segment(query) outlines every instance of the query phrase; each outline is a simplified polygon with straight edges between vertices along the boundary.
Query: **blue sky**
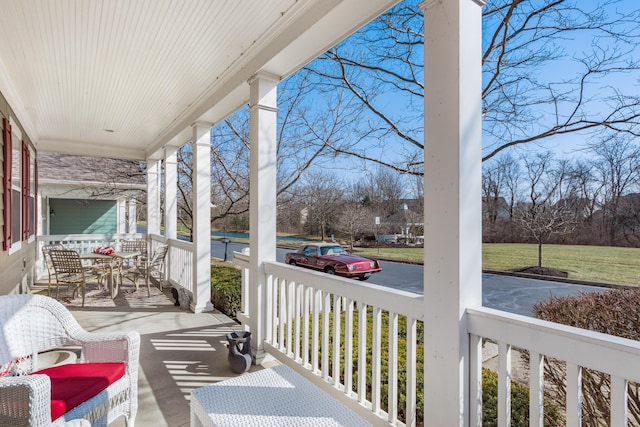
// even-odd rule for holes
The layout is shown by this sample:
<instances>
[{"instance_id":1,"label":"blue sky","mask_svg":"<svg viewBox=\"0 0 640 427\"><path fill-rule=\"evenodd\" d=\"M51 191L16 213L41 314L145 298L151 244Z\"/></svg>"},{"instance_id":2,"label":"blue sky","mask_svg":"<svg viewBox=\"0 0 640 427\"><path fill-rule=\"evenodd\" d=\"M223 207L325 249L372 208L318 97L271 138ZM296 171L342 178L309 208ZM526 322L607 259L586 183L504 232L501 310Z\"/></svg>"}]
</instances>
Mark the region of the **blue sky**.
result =
<instances>
[{"instance_id":1,"label":"blue sky","mask_svg":"<svg viewBox=\"0 0 640 427\"><path fill-rule=\"evenodd\" d=\"M593 52L594 42L606 53L617 46L612 40L602 36L595 38L596 32L585 31L580 33L565 32L547 47L559 57L546 62L543 66L525 71L541 83L550 85L559 91L562 82L575 79L582 67L579 62L584 52ZM638 84L639 74L637 70L629 73L616 73L605 78L595 78L590 81L588 93L589 105L582 113L591 115L607 111L607 106L603 99L616 93L640 95ZM398 120L406 120L406 127L418 129L416 139L422 140L422 97L411 98L399 91L387 90L376 95L376 102ZM507 151L514 156L523 151L553 150L559 157L575 157L589 155L584 149L586 144L593 141L593 135L573 134L549 138L543 141L519 146ZM361 146L370 155L379 159L406 164L406 153L419 152L417 148L395 136L379 133L363 142ZM352 157L328 157L318 162L314 170L332 174L340 179L357 180L365 173L375 173L377 166L371 163L367 164ZM600 8L601 1L576 0L572 3L604 13L603 18L614 20L617 13L638 11L638 0L625 0L615 1L606 8ZM544 103L528 110L532 118L523 132L535 132L538 126L549 126L553 124L553 107ZM340 49L353 50L360 49L364 52L372 47L358 39L366 29L340 45ZM319 116L331 101L320 98L328 95L317 95L316 100L309 105L309 113ZM638 21L614 23L618 30L627 28L633 36L638 30ZM624 60L639 60L640 49L630 50L631 44L620 44L619 48L629 50ZM486 150L495 141L486 131L487 123L485 119L484 145ZM373 117L364 115L357 120L363 129ZM484 38L491 34L494 23L485 21ZM415 50L415 61L424 63L422 48ZM546 5L548 0L528 0L522 4ZM409 0L408 4L416 5L419 0ZM565 102L560 109L568 110ZM423 80L421 68L418 79ZM527 47L535 51L537 45ZM335 96L334 92L327 96Z\"/></svg>"},{"instance_id":2,"label":"blue sky","mask_svg":"<svg viewBox=\"0 0 640 427\"><path fill-rule=\"evenodd\" d=\"M612 2L592 1L564 2L568 5L577 5L585 11L599 15L594 25L606 25L608 29L624 34L627 40L611 37L606 32L595 29L587 29L579 31L568 31L558 34L554 40L547 39L546 47L541 41L528 46L534 56L538 53L537 49L547 49L550 54L558 57L538 66L534 65L527 69L533 80L566 95L573 91L573 96L578 97L577 86L566 83L579 81L586 68L584 62L586 58L595 54L600 58L620 54L619 58L608 62L608 66L624 68L630 63L640 61L640 51L636 46L640 40L638 4L636 0L621 0ZM608 114L614 98L640 95L639 84L640 74L634 64L635 69L627 72L618 71L600 75L594 73L589 76L583 97L585 101L584 108L576 115L592 118ZM589 156L588 144L600 141L601 136L590 132L582 132L549 138L538 143L529 143L512 150L512 154L525 151L551 150L560 157ZM541 128L554 126L555 106L549 103L542 103L527 111L533 118L526 128L533 134ZM565 19L576 20L585 19L575 9L562 12L558 18L561 25ZM565 101L559 103L559 115L564 118L573 110L573 103ZM492 33L492 28L489 24L483 29L484 47L488 42L488 38ZM483 146L488 147L492 142L491 137L485 133ZM548 3L541 0L533 0L527 3L542 5ZM527 90L526 80L520 89ZM625 19L620 18L629 14L635 14Z\"/></svg>"}]
</instances>

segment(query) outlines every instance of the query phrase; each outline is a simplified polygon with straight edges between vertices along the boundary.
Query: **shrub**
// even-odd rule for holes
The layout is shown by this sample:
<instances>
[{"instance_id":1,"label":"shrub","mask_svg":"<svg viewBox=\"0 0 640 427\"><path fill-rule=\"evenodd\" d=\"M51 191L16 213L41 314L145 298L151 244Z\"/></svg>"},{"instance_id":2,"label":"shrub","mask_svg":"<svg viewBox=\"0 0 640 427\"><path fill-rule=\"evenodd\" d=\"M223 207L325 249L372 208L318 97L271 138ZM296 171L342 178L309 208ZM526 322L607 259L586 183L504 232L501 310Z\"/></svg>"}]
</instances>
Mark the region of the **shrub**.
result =
<instances>
[{"instance_id":1,"label":"shrub","mask_svg":"<svg viewBox=\"0 0 640 427\"><path fill-rule=\"evenodd\" d=\"M601 293L582 293L572 296L552 297L533 306L533 315L541 319L634 340L640 340L640 289L615 289ZM584 425L600 425L601 420L610 420L610 376L598 371L583 368L582 377L583 407L582 412ZM566 394L565 381L566 375L564 363L551 359L545 362L545 379L553 385L558 404L563 405ZM628 408L630 421L633 425L640 423L640 386L636 383L629 383L628 388L629 403Z\"/></svg>"},{"instance_id":2,"label":"shrub","mask_svg":"<svg viewBox=\"0 0 640 427\"><path fill-rule=\"evenodd\" d=\"M483 367L482 373L483 427L498 427L497 417L498 399L498 374ZM511 427L525 427L529 426L529 388L519 383L511 381ZM562 425L562 418L558 406L545 399L544 414L544 426L558 426Z\"/></svg>"},{"instance_id":3,"label":"shrub","mask_svg":"<svg viewBox=\"0 0 640 427\"><path fill-rule=\"evenodd\" d=\"M211 271L211 301L214 307L233 319L236 319L236 313L241 307L241 272L231 264L221 262L212 264Z\"/></svg>"}]
</instances>

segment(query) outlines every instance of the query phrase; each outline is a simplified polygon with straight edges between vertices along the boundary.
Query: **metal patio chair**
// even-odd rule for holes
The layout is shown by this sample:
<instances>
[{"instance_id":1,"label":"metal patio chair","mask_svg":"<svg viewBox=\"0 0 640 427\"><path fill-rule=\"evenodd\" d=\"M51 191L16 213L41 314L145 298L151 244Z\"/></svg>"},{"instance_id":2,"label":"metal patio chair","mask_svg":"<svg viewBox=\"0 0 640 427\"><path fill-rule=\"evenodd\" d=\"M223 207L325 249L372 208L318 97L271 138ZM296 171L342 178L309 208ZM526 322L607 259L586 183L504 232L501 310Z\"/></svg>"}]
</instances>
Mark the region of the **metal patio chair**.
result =
<instances>
[{"instance_id":1,"label":"metal patio chair","mask_svg":"<svg viewBox=\"0 0 640 427\"><path fill-rule=\"evenodd\" d=\"M51 296L51 290L52 278L55 278L55 272L51 260L50 255L50 251L55 250L63 250L66 248L61 244L51 244L47 245L42 245L42 252L44 265L47 270L48 278L48 296Z\"/></svg>"},{"instance_id":2,"label":"metal patio chair","mask_svg":"<svg viewBox=\"0 0 640 427\"><path fill-rule=\"evenodd\" d=\"M162 289L162 276L164 273L164 263L168 249L168 245L160 245L155 250L150 259L138 263L134 267L123 273L123 275L132 281L136 287L136 291L138 287L137 281L138 277L144 277L149 297L150 295L150 277L156 277L159 282L159 288Z\"/></svg>"},{"instance_id":3,"label":"metal patio chair","mask_svg":"<svg viewBox=\"0 0 640 427\"><path fill-rule=\"evenodd\" d=\"M60 249L48 251L55 272L56 282L56 300L59 296L59 290L60 284L75 285L72 296L75 299L76 292L80 290L82 297L82 305L84 308L85 296L85 271L80 258L78 252L74 250Z\"/></svg>"}]
</instances>

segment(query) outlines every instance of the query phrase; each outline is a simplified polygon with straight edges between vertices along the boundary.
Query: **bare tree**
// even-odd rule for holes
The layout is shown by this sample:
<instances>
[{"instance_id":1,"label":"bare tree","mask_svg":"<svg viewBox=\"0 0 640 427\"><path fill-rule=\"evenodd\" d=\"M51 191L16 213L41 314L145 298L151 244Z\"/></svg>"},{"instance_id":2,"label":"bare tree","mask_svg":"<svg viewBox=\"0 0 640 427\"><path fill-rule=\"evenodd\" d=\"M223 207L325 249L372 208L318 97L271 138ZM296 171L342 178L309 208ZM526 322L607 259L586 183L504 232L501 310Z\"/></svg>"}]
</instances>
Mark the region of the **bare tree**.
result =
<instances>
[{"instance_id":1,"label":"bare tree","mask_svg":"<svg viewBox=\"0 0 640 427\"><path fill-rule=\"evenodd\" d=\"M500 162L491 166L487 164L483 165L482 184L483 218L484 227L483 232L485 239L493 240L495 238L497 222L503 205L504 177L503 166Z\"/></svg>"},{"instance_id":2,"label":"bare tree","mask_svg":"<svg viewBox=\"0 0 640 427\"><path fill-rule=\"evenodd\" d=\"M520 166L518 161L508 154L504 153L492 159L483 164L482 190L483 204L483 220L484 224L483 231L485 241L514 241L514 211L516 203L520 196Z\"/></svg>"},{"instance_id":3,"label":"bare tree","mask_svg":"<svg viewBox=\"0 0 640 427\"><path fill-rule=\"evenodd\" d=\"M337 229L348 237L351 250L353 250L356 236L364 230L365 230L372 214L360 202L351 200L344 202L340 210L336 225Z\"/></svg>"},{"instance_id":4,"label":"bare tree","mask_svg":"<svg viewBox=\"0 0 640 427\"><path fill-rule=\"evenodd\" d=\"M558 136L578 133L586 137L609 129L638 136L640 100L635 91L627 91L618 86L619 82L637 79L639 69L636 46L640 38L640 9L633 7L624 9L618 0L587 2L576 0L555 0L547 2L532 0L489 0L483 10L484 43L483 48L483 111L485 150L484 161L511 147L533 142L542 143ZM363 144L331 148L340 153L407 173L420 173L408 166L416 154L423 151L422 126L424 84L423 80L423 16L418 6L419 0L409 0L401 3L344 42L333 48L305 67L305 72L322 77L318 84L348 94L354 102L350 104L365 119L353 133L368 135ZM390 147L394 146L394 155L379 155ZM389 102L391 92L398 101Z\"/></svg>"},{"instance_id":5,"label":"bare tree","mask_svg":"<svg viewBox=\"0 0 640 427\"><path fill-rule=\"evenodd\" d=\"M577 222L573 203L576 201L573 197L566 197L564 190L569 184L565 182L570 178L565 164L560 163L554 170L552 163L552 155L548 153L539 153L533 157L523 157L527 179L527 185L528 197L518 205L516 212L516 219L522 228L534 239L538 247L538 267L542 267L542 246L553 235L570 233L576 226Z\"/></svg>"},{"instance_id":6,"label":"bare tree","mask_svg":"<svg viewBox=\"0 0 640 427\"><path fill-rule=\"evenodd\" d=\"M620 231L624 244L634 247L640 246L640 193L626 194L620 201L618 216L618 222Z\"/></svg>"},{"instance_id":7,"label":"bare tree","mask_svg":"<svg viewBox=\"0 0 640 427\"><path fill-rule=\"evenodd\" d=\"M413 0L401 3L340 44L326 52L303 69L303 72L319 77L316 82L330 94L336 91L350 100L350 114L357 114L365 119L357 123L353 135L365 135L360 141L354 141L341 147L331 146L336 153L347 155L366 162L378 164L390 169L411 174L422 173L409 165L423 152L422 128L423 124L423 14L417 6L418 1ZM394 146L394 156L389 155L389 146ZM393 93L393 102L388 95Z\"/></svg>"},{"instance_id":8,"label":"bare tree","mask_svg":"<svg viewBox=\"0 0 640 427\"><path fill-rule=\"evenodd\" d=\"M346 141L358 141L351 133L353 122L359 120L359 116L345 105L349 102L342 99L335 91L323 102L322 92L310 92L318 88L308 80L309 76L302 73L290 77L279 85L278 140L277 154L278 170L278 185L277 190L280 202L298 203L300 198L292 197L293 188L307 170L322 167L329 169L335 160L336 153L328 147L340 147ZM249 111L244 107L211 130L211 164L212 190L211 199L213 207L212 223L225 226L237 222L228 218L245 218L249 208ZM191 146L185 145L178 153L179 169L180 221L190 229L192 219L191 200ZM344 114L346 108L351 114Z\"/></svg>"},{"instance_id":9,"label":"bare tree","mask_svg":"<svg viewBox=\"0 0 640 427\"><path fill-rule=\"evenodd\" d=\"M192 205L193 200L192 195L192 176L193 166L191 145L187 144L177 151L177 221L187 230L189 230L189 240L193 242L192 227L193 212Z\"/></svg>"},{"instance_id":10,"label":"bare tree","mask_svg":"<svg viewBox=\"0 0 640 427\"><path fill-rule=\"evenodd\" d=\"M615 133L595 147L597 161L595 165L603 188L602 207L604 212L603 219L603 224L608 233L609 240L607 244L616 245L621 197L632 189L637 191L640 181L640 147L623 134Z\"/></svg>"},{"instance_id":11,"label":"bare tree","mask_svg":"<svg viewBox=\"0 0 640 427\"><path fill-rule=\"evenodd\" d=\"M637 46L640 28L639 11L636 7L626 11L617 0L593 2L570 0L556 0L545 2L522 0L505 1L496 0L488 2L483 12L483 23L486 30L483 60L484 85L483 92L483 108L485 139L494 143L485 147L485 160L509 147L578 132L584 135L614 129L619 132L637 134L640 100L635 94L616 87L617 81L638 73ZM552 71L561 67L562 73Z\"/></svg>"},{"instance_id":12,"label":"bare tree","mask_svg":"<svg viewBox=\"0 0 640 427\"><path fill-rule=\"evenodd\" d=\"M604 184L598 181L592 172L593 166L593 162L582 160L578 160L573 167L573 181L576 186L576 195L581 201L581 207L583 210L583 214L587 222L591 222L597 207L597 204L603 188Z\"/></svg>"},{"instance_id":13,"label":"bare tree","mask_svg":"<svg viewBox=\"0 0 640 427\"><path fill-rule=\"evenodd\" d=\"M378 166L373 173L369 173L362 179L358 183L354 190L357 194L359 199L364 201L364 204L370 208L374 216L380 217L383 230L381 232L387 232L384 228L384 219L399 211L401 207L401 201L404 195L405 183L403 177L399 172L386 168L382 166Z\"/></svg>"},{"instance_id":14,"label":"bare tree","mask_svg":"<svg viewBox=\"0 0 640 427\"><path fill-rule=\"evenodd\" d=\"M344 189L341 182L334 176L327 174L313 174L308 179L307 185L305 185L305 199L308 210L307 219L305 223L305 230L311 234L320 234L322 240L324 241L332 228L337 222L338 215L342 207Z\"/></svg>"}]
</instances>

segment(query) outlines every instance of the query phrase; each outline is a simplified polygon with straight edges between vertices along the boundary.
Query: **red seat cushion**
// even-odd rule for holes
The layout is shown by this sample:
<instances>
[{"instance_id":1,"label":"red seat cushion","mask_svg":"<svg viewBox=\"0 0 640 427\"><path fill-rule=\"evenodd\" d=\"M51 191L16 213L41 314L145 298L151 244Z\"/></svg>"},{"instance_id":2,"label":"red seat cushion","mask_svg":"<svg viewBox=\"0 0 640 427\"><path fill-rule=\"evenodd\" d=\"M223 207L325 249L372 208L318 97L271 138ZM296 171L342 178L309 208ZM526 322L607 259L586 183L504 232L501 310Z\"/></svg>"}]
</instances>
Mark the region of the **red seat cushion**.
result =
<instances>
[{"instance_id":1,"label":"red seat cushion","mask_svg":"<svg viewBox=\"0 0 640 427\"><path fill-rule=\"evenodd\" d=\"M68 364L40 370L32 373L48 375L51 381L51 416L53 421L77 406L93 397L124 376L126 367L124 363L88 363Z\"/></svg>"}]
</instances>

